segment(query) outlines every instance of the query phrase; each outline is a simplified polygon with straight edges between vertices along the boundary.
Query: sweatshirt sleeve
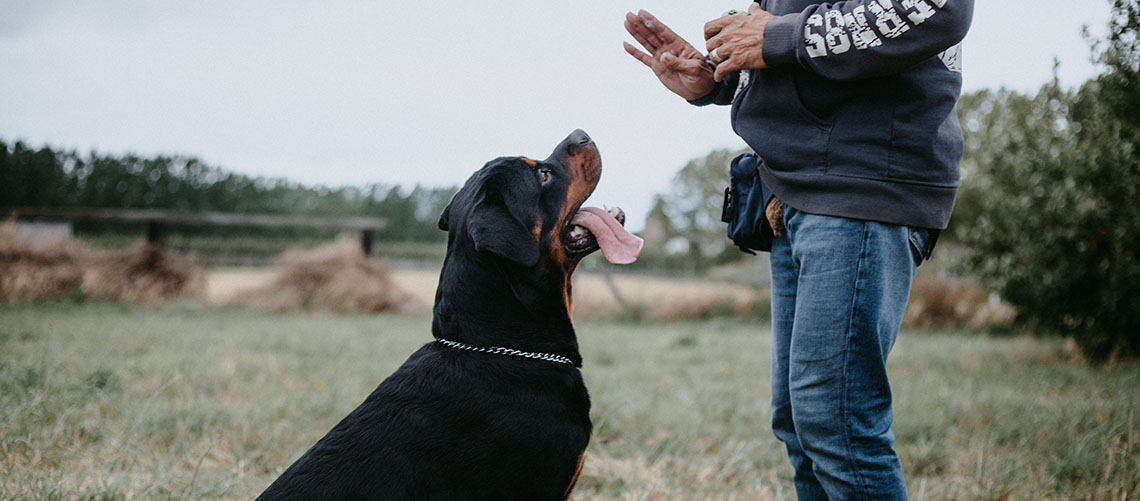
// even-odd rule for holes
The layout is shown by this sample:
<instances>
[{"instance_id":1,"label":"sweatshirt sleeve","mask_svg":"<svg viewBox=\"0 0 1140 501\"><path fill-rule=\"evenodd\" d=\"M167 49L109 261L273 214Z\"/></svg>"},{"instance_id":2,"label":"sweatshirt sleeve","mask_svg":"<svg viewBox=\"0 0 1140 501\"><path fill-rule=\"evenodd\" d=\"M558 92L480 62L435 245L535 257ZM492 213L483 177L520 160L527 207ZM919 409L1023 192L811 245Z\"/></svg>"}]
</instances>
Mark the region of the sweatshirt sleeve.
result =
<instances>
[{"instance_id":1,"label":"sweatshirt sleeve","mask_svg":"<svg viewBox=\"0 0 1140 501\"><path fill-rule=\"evenodd\" d=\"M721 82L717 82L712 91L703 97L687 101L691 104L697 106L706 106L712 104L723 105L727 105L732 103L739 80L739 72L733 72Z\"/></svg>"},{"instance_id":2,"label":"sweatshirt sleeve","mask_svg":"<svg viewBox=\"0 0 1140 501\"><path fill-rule=\"evenodd\" d=\"M973 15L973 0L850 0L813 5L800 12L775 17L767 25L764 32L763 57L767 65L773 67L796 64L823 77L838 80L855 80L894 74L960 44L968 29Z\"/></svg>"}]
</instances>

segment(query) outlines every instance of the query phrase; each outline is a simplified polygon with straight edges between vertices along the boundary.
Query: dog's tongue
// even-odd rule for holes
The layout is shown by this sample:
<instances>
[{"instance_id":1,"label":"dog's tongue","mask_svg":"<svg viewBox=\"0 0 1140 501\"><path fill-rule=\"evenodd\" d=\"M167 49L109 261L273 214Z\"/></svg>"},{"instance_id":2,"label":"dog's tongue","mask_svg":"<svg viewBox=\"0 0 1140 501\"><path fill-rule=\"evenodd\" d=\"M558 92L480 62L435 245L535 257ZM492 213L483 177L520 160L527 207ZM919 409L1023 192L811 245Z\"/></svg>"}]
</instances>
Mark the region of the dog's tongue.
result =
<instances>
[{"instance_id":1,"label":"dog's tongue","mask_svg":"<svg viewBox=\"0 0 1140 501\"><path fill-rule=\"evenodd\" d=\"M577 211L570 224L583 226L593 234L606 259L610 262L616 264L630 264L636 260L643 245L643 240L627 231L611 214L601 209L593 207L585 207Z\"/></svg>"}]
</instances>

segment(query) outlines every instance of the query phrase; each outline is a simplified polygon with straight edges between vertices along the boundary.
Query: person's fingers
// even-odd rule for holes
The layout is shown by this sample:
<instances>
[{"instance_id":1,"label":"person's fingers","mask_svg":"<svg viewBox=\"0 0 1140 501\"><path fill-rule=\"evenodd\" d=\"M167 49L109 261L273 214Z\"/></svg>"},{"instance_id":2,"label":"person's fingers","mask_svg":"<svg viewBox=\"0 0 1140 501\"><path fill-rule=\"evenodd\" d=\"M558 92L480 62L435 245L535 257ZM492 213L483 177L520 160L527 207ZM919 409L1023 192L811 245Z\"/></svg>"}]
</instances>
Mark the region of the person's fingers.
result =
<instances>
[{"instance_id":1,"label":"person's fingers","mask_svg":"<svg viewBox=\"0 0 1140 501\"><path fill-rule=\"evenodd\" d=\"M730 65L728 64L729 60L726 60L720 64L717 64L713 77L714 81L718 82L722 82L727 75L731 73Z\"/></svg>"},{"instance_id":2,"label":"person's fingers","mask_svg":"<svg viewBox=\"0 0 1140 501\"><path fill-rule=\"evenodd\" d=\"M702 60L699 61L687 58L678 57L671 53L664 53L660 59L661 64L665 69L678 75L683 75L693 77L700 77L702 69L707 68L707 64Z\"/></svg>"},{"instance_id":3,"label":"person's fingers","mask_svg":"<svg viewBox=\"0 0 1140 501\"><path fill-rule=\"evenodd\" d=\"M640 10L638 16L646 30L663 45L673 43L682 39L667 26L646 10Z\"/></svg>"},{"instance_id":4,"label":"person's fingers","mask_svg":"<svg viewBox=\"0 0 1140 501\"><path fill-rule=\"evenodd\" d=\"M631 13L627 15L625 25L627 32L651 54L656 53L660 46L658 39L650 34L645 28L643 22L636 16Z\"/></svg>"},{"instance_id":5,"label":"person's fingers","mask_svg":"<svg viewBox=\"0 0 1140 501\"><path fill-rule=\"evenodd\" d=\"M715 65L715 69L713 77L715 81L720 82L730 73L736 69L739 62L739 58L734 59L728 47L723 46L716 49L719 56L719 61L713 61Z\"/></svg>"},{"instance_id":6,"label":"person's fingers","mask_svg":"<svg viewBox=\"0 0 1140 501\"><path fill-rule=\"evenodd\" d=\"M653 67L653 57L643 52L627 42L623 42L623 45L626 51L633 57L652 69Z\"/></svg>"},{"instance_id":7,"label":"person's fingers","mask_svg":"<svg viewBox=\"0 0 1140 501\"><path fill-rule=\"evenodd\" d=\"M647 43L652 43L656 45L660 45L660 40L647 25L647 21L638 15L631 13L627 13L626 22L627 31L636 36L647 41Z\"/></svg>"},{"instance_id":8,"label":"person's fingers","mask_svg":"<svg viewBox=\"0 0 1140 501\"><path fill-rule=\"evenodd\" d=\"M631 12L627 12L625 16L624 27L631 35L635 35L635 24L637 21L637 17Z\"/></svg>"},{"instance_id":9,"label":"person's fingers","mask_svg":"<svg viewBox=\"0 0 1140 501\"><path fill-rule=\"evenodd\" d=\"M749 5L748 11L750 15L756 15L765 12L760 6L759 2L754 2Z\"/></svg>"},{"instance_id":10,"label":"person's fingers","mask_svg":"<svg viewBox=\"0 0 1140 501\"><path fill-rule=\"evenodd\" d=\"M713 76L715 81L720 82L732 72L743 69L744 63L743 59L740 57L733 58L731 53L725 55L721 55L722 61L716 64L716 68Z\"/></svg>"},{"instance_id":11,"label":"person's fingers","mask_svg":"<svg viewBox=\"0 0 1140 501\"><path fill-rule=\"evenodd\" d=\"M726 16L712 20L706 23L704 27L704 38L707 40L719 34L724 28L728 24L732 21L733 16Z\"/></svg>"},{"instance_id":12,"label":"person's fingers","mask_svg":"<svg viewBox=\"0 0 1140 501\"><path fill-rule=\"evenodd\" d=\"M706 51L710 52L724 45L724 37L720 33L706 40ZM722 53L723 56L723 50Z\"/></svg>"},{"instance_id":13,"label":"person's fingers","mask_svg":"<svg viewBox=\"0 0 1140 501\"><path fill-rule=\"evenodd\" d=\"M680 59L676 57L673 53L667 52L662 54L658 59L664 69L674 72L677 72L680 67Z\"/></svg>"},{"instance_id":14,"label":"person's fingers","mask_svg":"<svg viewBox=\"0 0 1140 501\"><path fill-rule=\"evenodd\" d=\"M714 48L708 52L708 57L711 62L715 65L720 63L728 57L720 53L719 48Z\"/></svg>"},{"instance_id":15,"label":"person's fingers","mask_svg":"<svg viewBox=\"0 0 1140 501\"><path fill-rule=\"evenodd\" d=\"M668 46L671 42L662 37L659 23L640 16L634 16L631 18L627 18L627 29L651 54L656 55L659 51Z\"/></svg>"}]
</instances>

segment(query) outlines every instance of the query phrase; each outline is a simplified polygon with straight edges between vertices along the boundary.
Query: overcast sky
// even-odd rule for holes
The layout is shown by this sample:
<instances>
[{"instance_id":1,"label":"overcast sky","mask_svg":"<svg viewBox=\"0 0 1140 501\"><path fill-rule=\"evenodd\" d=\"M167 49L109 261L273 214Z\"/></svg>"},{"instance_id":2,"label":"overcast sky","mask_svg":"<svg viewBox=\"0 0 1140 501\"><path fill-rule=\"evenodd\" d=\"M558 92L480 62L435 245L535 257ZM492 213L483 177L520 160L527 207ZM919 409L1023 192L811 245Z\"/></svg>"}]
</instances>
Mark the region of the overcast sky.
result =
<instances>
[{"instance_id":1,"label":"overcast sky","mask_svg":"<svg viewBox=\"0 0 1140 501\"><path fill-rule=\"evenodd\" d=\"M603 155L604 175L590 205L621 205L630 215L630 227L640 228L654 193L667 192L672 175L689 160L717 148L743 147L730 128L727 107L694 108L666 91L646 68L622 50L624 12L645 7L700 48L703 23L729 8L746 8L747 2L613 1L538 2L515 0L484 2L296 1L0 0L0 139L111 154L178 154L195 156L212 165L239 172L332 186L374 183L439 186L457 185L489 159L507 154L544 158L569 131L580 127L594 137ZM979 0L963 52L965 90L1005 87L1031 93L1051 78L1054 58L1059 59L1061 83L1074 87L1096 74L1080 30L1085 24L1102 37L1110 10L1108 0Z\"/></svg>"}]
</instances>

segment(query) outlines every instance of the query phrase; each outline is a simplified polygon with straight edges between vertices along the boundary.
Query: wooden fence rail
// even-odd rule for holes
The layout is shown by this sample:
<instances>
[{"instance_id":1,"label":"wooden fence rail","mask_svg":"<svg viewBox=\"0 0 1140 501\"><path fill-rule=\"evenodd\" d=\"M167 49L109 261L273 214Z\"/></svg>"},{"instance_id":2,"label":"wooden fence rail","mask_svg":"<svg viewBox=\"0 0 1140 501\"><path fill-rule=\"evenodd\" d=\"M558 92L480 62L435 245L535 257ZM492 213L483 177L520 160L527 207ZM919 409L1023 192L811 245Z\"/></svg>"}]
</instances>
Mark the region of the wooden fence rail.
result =
<instances>
[{"instance_id":1,"label":"wooden fence rail","mask_svg":"<svg viewBox=\"0 0 1140 501\"><path fill-rule=\"evenodd\" d=\"M377 218L353 217L326 217L268 214L247 214L212 212L178 212L166 210L148 209L72 208L0 208L0 217L22 219L54 219L144 223L147 241L162 246L167 226L174 224L189 224L229 226L308 227L359 230L362 249L366 256L371 254L376 232L386 227L386 220Z\"/></svg>"}]
</instances>

